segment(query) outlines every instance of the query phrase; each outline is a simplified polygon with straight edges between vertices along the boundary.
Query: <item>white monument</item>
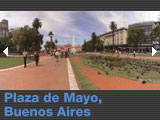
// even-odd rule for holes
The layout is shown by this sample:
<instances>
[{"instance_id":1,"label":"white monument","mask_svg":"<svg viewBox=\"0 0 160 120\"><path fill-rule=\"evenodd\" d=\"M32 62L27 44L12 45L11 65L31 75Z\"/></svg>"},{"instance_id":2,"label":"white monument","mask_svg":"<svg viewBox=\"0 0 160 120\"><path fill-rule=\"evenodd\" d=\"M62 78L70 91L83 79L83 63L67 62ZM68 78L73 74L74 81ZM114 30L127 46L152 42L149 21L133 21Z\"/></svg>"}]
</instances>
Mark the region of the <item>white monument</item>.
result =
<instances>
[{"instance_id":1,"label":"white monument","mask_svg":"<svg viewBox=\"0 0 160 120\"><path fill-rule=\"evenodd\" d=\"M72 48L71 53L75 53L76 52L75 47L75 43L74 34L73 32L72 39Z\"/></svg>"}]
</instances>

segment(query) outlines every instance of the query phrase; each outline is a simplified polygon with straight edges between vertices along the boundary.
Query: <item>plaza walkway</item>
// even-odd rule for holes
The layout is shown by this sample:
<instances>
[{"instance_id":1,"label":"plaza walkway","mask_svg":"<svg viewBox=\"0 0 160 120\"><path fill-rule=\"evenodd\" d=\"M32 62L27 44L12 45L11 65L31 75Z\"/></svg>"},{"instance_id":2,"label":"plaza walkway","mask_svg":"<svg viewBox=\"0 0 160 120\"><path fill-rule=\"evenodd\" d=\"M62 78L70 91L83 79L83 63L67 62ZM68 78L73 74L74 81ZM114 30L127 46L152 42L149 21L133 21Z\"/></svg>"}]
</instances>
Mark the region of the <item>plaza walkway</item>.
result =
<instances>
[{"instance_id":1,"label":"plaza walkway","mask_svg":"<svg viewBox=\"0 0 160 120\"><path fill-rule=\"evenodd\" d=\"M54 57L45 57L40 60L40 63L38 67L35 66L35 63L32 63L28 64L27 68L24 69L23 66L7 70L0 70L0 90L68 90L70 89L69 84L68 69L67 64L67 60L66 58L60 59L61 60L57 63Z\"/></svg>"}]
</instances>

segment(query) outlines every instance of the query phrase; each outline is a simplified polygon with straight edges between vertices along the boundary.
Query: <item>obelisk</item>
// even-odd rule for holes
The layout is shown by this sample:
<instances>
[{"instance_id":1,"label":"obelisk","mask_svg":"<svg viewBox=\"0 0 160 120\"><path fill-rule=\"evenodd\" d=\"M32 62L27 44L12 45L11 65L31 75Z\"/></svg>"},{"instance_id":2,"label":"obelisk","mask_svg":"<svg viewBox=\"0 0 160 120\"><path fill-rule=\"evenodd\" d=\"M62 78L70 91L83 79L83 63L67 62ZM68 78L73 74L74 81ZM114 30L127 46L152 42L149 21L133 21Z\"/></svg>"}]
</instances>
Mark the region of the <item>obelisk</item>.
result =
<instances>
[{"instance_id":1,"label":"obelisk","mask_svg":"<svg viewBox=\"0 0 160 120\"><path fill-rule=\"evenodd\" d=\"M73 53L77 52L75 50L75 44L74 33L72 35L72 53Z\"/></svg>"}]
</instances>

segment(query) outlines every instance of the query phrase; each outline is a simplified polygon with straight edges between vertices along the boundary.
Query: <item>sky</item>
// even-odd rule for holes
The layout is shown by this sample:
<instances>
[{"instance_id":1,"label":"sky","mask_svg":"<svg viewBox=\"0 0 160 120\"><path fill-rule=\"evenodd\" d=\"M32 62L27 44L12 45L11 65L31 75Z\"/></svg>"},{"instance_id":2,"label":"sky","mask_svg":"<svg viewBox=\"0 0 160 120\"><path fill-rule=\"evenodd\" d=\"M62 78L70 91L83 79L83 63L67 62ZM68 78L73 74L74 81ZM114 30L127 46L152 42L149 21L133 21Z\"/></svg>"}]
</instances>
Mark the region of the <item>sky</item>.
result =
<instances>
[{"instance_id":1,"label":"sky","mask_svg":"<svg viewBox=\"0 0 160 120\"><path fill-rule=\"evenodd\" d=\"M63 45L65 44L72 43L72 34L74 31L75 39L75 45L79 45L83 44L84 40L90 40L91 38L91 33L94 32L98 35L102 34L102 33L110 31L109 25L111 21L114 21L117 25L118 28L123 27L128 27L129 24L132 24L137 22L152 21L157 21L160 14L160 12L158 11L0 11L0 20L5 19L9 20L9 29L14 28L22 27L25 25L29 25L31 28L34 18L38 18L40 19L42 23L42 27L40 29L41 34L45 35L44 36L43 40L45 44L46 41L50 41L48 34L51 30L52 31L54 35L54 39L58 39L59 43L57 43Z\"/></svg>"}]
</instances>

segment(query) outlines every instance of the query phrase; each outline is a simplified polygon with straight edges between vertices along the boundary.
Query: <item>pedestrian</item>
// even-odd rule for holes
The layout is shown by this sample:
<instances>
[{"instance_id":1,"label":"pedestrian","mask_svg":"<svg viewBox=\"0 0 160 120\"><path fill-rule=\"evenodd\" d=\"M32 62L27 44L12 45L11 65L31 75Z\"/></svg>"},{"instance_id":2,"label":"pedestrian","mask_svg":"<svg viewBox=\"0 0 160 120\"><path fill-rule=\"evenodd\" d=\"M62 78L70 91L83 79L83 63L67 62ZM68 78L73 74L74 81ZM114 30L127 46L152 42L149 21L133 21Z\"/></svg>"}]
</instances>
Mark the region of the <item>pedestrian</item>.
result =
<instances>
[{"instance_id":1,"label":"pedestrian","mask_svg":"<svg viewBox=\"0 0 160 120\"><path fill-rule=\"evenodd\" d=\"M135 58L136 56L136 52L134 50L133 55Z\"/></svg>"},{"instance_id":2,"label":"pedestrian","mask_svg":"<svg viewBox=\"0 0 160 120\"><path fill-rule=\"evenodd\" d=\"M58 49L55 53L56 60L58 63L59 59L59 54Z\"/></svg>"},{"instance_id":3,"label":"pedestrian","mask_svg":"<svg viewBox=\"0 0 160 120\"><path fill-rule=\"evenodd\" d=\"M28 52L24 49L23 53L24 63L24 68L28 67L27 66L27 58Z\"/></svg>"},{"instance_id":4,"label":"pedestrian","mask_svg":"<svg viewBox=\"0 0 160 120\"><path fill-rule=\"evenodd\" d=\"M68 51L65 51L65 57L68 58L69 56Z\"/></svg>"},{"instance_id":5,"label":"pedestrian","mask_svg":"<svg viewBox=\"0 0 160 120\"><path fill-rule=\"evenodd\" d=\"M34 57L36 65L37 66L38 66L39 60L39 53L37 51L34 53Z\"/></svg>"}]
</instances>

